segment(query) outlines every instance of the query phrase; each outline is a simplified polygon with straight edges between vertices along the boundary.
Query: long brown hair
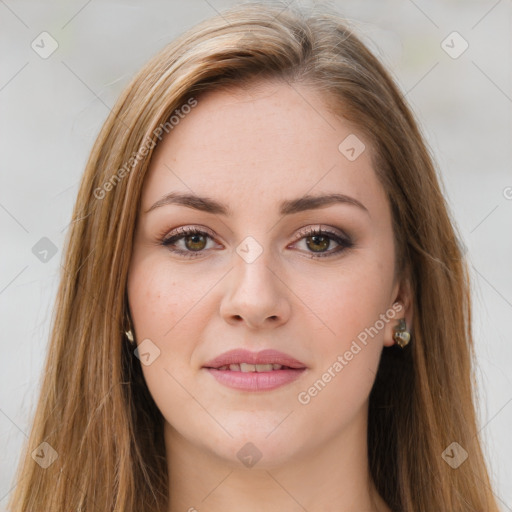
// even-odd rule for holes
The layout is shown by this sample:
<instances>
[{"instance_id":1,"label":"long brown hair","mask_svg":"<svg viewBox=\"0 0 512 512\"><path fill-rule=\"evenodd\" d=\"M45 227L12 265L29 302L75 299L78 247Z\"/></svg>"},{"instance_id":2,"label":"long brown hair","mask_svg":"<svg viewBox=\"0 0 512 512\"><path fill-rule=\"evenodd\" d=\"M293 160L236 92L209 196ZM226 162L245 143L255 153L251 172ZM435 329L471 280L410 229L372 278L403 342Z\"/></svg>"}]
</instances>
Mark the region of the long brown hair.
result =
<instances>
[{"instance_id":1,"label":"long brown hair","mask_svg":"<svg viewBox=\"0 0 512 512\"><path fill-rule=\"evenodd\" d=\"M413 340L405 350L385 347L369 402L368 446L371 475L378 490L393 511L475 511L498 512L478 437L474 400L473 349L468 272L432 160L412 114L393 80L340 16L326 8L306 10L269 3L250 3L232 8L194 27L164 48L137 74L115 105L95 142L81 183L67 239L48 352L30 437L19 466L9 512L59 512L82 511L164 512L167 508L168 477L163 436L163 419L145 385L140 364L123 335L128 304L126 294L127 275L143 181L154 148L163 130L172 131L171 115L200 100L201 93L230 85L249 86L257 79L278 79L290 84L302 82L322 92L327 105L363 132L375 148L374 168L387 193L392 210L399 271L408 276L413 289ZM47 442L59 457L44 470L31 455L34 450L48 450ZM469 456L457 469L448 464L445 449L452 458L455 441Z\"/></svg>"}]
</instances>

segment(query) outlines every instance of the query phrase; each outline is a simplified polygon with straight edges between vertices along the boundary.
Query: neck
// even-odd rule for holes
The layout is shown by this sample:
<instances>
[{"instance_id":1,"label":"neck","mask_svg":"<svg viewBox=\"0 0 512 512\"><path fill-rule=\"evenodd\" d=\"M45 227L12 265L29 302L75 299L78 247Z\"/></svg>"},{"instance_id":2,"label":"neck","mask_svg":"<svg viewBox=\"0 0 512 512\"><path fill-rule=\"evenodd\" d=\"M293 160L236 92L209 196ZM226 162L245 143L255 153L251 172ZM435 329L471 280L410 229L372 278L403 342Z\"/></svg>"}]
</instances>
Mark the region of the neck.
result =
<instances>
[{"instance_id":1,"label":"neck","mask_svg":"<svg viewBox=\"0 0 512 512\"><path fill-rule=\"evenodd\" d=\"M313 453L299 452L283 461L265 461L264 457L251 468L243 466L236 456L237 448L232 449L234 457L227 458L189 441L166 422L165 426L165 438L169 475L169 512L197 511L222 512L239 511L242 507L245 512L296 510L306 510L310 512L390 512L389 508L378 494L369 475L366 438L366 413L362 415L335 437L317 446ZM232 445L244 445L231 439Z\"/></svg>"}]
</instances>

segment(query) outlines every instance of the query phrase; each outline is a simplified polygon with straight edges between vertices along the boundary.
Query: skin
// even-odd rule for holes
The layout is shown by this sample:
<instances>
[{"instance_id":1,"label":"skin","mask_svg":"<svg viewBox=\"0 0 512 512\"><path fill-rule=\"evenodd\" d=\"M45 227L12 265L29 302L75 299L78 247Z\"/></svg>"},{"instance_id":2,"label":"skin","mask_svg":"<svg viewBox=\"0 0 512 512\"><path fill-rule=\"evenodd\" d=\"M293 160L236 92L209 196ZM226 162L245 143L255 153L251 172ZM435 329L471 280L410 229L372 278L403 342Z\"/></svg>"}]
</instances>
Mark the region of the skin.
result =
<instances>
[{"instance_id":1,"label":"skin","mask_svg":"<svg viewBox=\"0 0 512 512\"><path fill-rule=\"evenodd\" d=\"M198 104L156 147L144 185L128 281L129 304L137 344L148 338L161 352L151 364L142 366L148 388L165 419L165 441L169 470L170 512L201 510L230 512L236 510L370 512L390 511L371 483L367 461L367 421L368 399L383 347L393 345L393 328L401 317L412 323L409 287L395 276L391 210L385 193L371 165L371 144L344 120L329 112L318 93L304 85L264 82L245 90L236 88L208 93L198 99ZM247 392L226 388L201 367L207 361L234 347L257 351L271 347L291 355L308 367L296 381L271 391ZM307 404L300 403L297 396L312 386L350 347L364 329L372 325L396 303L404 308L369 341ZM281 200L335 192L360 200L366 210L350 204L337 204L284 216L277 213ZM231 216L204 212L172 203L144 213L168 192L195 193L227 204ZM172 252L161 242L183 225L211 230L213 238L182 238L172 247L197 254L191 259ZM301 235L303 228L322 226L349 236L354 246L335 253L342 245ZM337 148L349 134L355 134L367 147L355 161L349 161ZM248 235L263 248L258 258L249 264L235 250ZM252 468L243 466L236 453L250 441L263 456Z\"/></svg>"}]
</instances>

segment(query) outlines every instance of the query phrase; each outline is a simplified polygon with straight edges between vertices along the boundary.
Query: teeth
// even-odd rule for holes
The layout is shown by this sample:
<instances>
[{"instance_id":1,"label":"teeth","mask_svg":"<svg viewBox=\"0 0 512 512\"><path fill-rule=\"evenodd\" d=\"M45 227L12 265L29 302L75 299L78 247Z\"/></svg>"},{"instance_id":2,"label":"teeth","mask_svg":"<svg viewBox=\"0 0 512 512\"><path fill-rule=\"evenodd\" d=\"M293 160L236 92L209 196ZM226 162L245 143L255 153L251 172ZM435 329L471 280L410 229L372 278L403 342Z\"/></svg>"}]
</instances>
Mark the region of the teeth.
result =
<instances>
[{"instance_id":1,"label":"teeth","mask_svg":"<svg viewBox=\"0 0 512 512\"><path fill-rule=\"evenodd\" d=\"M256 365L255 365L257 373L258 372L264 372L273 371L273 365L271 364L258 364Z\"/></svg>"},{"instance_id":2,"label":"teeth","mask_svg":"<svg viewBox=\"0 0 512 512\"><path fill-rule=\"evenodd\" d=\"M276 370L280 370L283 366L279 364L255 364L241 363L239 364L235 364L225 365L218 368L218 370L223 370L240 371L245 373L250 372L266 372Z\"/></svg>"}]
</instances>

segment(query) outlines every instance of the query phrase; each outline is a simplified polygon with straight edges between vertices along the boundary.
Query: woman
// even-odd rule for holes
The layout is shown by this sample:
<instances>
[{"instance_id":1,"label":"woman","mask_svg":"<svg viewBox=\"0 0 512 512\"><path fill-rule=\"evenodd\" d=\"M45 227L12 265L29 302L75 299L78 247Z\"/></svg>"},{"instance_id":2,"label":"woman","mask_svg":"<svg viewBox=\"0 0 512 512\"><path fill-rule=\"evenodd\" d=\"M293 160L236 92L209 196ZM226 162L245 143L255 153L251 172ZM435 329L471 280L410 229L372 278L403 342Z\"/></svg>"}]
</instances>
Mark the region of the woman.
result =
<instances>
[{"instance_id":1,"label":"woman","mask_svg":"<svg viewBox=\"0 0 512 512\"><path fill-rule=\"evenodd\" d=\"M336 14L254 3L236 7L198 25L167 46L139 72L115 106L92 149L73 215L42 390L26 454L21 463L9 511L154 511L205 510L412 511L497 511L480 445L473 403L471 313L468 275L433 165L412 115L387 72Z\"/></svg>"}]
</instances>

